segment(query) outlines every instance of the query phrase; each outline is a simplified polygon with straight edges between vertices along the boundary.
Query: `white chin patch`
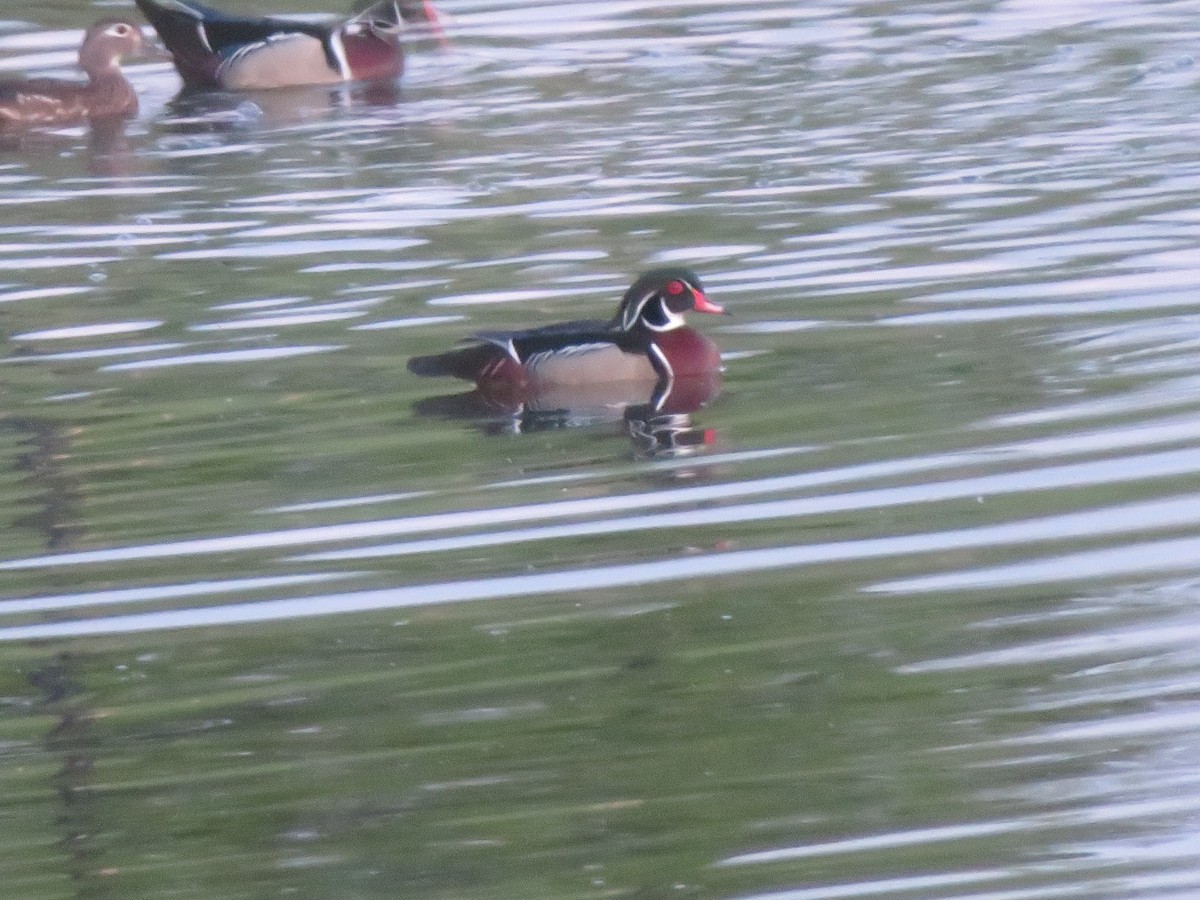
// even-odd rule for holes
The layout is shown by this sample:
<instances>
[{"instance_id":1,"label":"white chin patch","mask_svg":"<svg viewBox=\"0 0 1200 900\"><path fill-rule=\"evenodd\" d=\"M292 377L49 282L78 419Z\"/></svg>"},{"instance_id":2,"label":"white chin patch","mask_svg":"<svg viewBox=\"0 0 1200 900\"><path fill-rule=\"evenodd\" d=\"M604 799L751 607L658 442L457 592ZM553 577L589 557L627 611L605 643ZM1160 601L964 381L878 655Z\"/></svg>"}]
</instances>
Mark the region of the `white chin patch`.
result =
<instances>
[{"instance_id":1,"label":"white chin patch","mask_svg":"<svg viewBox=\"0 0 1200 900\"><path fill-rule=\"evenodd\" d=\"M683 325L684 321L683 317L679 314L672 312L660 297L647 302L643 316L646 325L651 331L663 332L675 329ZM652 304L657 307L653 309Z\"/></svg>"}]
</instances>

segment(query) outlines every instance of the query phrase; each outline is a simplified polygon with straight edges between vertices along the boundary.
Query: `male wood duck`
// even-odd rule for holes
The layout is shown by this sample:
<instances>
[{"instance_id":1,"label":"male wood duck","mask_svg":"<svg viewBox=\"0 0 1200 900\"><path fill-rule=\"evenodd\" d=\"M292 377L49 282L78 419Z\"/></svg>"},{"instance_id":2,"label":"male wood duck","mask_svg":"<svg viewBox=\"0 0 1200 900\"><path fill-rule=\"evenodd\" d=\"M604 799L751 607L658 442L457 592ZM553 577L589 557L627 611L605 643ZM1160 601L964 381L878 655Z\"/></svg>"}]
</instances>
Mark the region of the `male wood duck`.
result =
<instances>
[{"instance_id":1,"label":"male wood duck","mask_svg":"<svg viewBox=\"0 0 1200 900\"><path fill-rule=\"evenodd\" d=\"M143 38L138 26L125 20L105 19L91 26L86 32L79 51L79 65L89 78L87 83L46 78L0 81L0 130L30 126L53 126L100 119L117 119L135 115L138 108L136 92L120 71L121 59L142 50Z\"/></svg>"},{"instance_id":2,"label":"male wood duck","mask_svg":"<svg viewBox=\"0 0 1200 900\"><path fill-rule=\"evenodd\" d=\"M341 24L325 24L286 18L233 16L189 0L135 0L174 58L175 65L187 88L216 88L248 90L395 79L403 70L403 51L400 40L406 24L426 24L442 39L437 15L430 0L381 0Z\"/></svg>"},{"instance_id":3,"label":"male wood duck","mask_svg":"<svg viewBox=\"0 0 1200 900\"><path fill-rule=\"evenodd\" d=\"M625 294L612 321L575 321L515 332L486 332L475 335L471 345L437 355L411 358L407 366L412 373L429 376L448 375L476 382L480 390L543 388L554 385L572 386L613 382L637 382L655 386L650 404L662 403L678 381L710 378L721 369L720 351L712 341L684 324L685 312L724 313L724 309L707 298L697 275L687 268L660 268L641 275Z\"/></svg>"}]
</instances>

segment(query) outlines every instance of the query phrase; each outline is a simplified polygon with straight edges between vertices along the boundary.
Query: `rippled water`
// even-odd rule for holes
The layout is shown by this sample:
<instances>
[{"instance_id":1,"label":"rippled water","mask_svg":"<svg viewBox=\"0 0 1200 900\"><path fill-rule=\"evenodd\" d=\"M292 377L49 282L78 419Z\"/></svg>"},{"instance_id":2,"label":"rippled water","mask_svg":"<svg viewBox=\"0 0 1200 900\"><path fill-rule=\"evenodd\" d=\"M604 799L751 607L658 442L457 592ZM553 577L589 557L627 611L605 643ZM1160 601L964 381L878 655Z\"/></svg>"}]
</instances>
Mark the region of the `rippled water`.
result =
<instances>
[{"instance_id":1,"label":"rippled water","mask_svg":"<svg viewBox=\"0 0 1200 900\"><path fill-rule=\"evenodd\" d=\"M398 93L365 88L183 97L167 64L129 65L143 109L119 134L72 129L6 140L0 161L0 660L0 882L11 897L348 897L1113 898L1197 896L1200 573L1200 2L831 2L587 0L531 6L507 0L441 0L453 49L416 46ZM641 397L597 392L511 408L461 396L464 386L413 378L403 363L475 331L608 314L635 272L664 261L693 265L734 320L696 322L727 354L723 386L672 417L638 414ZM0 71L67 71L88 14L58 0L0 22Z\"/></svg>"}]
</instances>

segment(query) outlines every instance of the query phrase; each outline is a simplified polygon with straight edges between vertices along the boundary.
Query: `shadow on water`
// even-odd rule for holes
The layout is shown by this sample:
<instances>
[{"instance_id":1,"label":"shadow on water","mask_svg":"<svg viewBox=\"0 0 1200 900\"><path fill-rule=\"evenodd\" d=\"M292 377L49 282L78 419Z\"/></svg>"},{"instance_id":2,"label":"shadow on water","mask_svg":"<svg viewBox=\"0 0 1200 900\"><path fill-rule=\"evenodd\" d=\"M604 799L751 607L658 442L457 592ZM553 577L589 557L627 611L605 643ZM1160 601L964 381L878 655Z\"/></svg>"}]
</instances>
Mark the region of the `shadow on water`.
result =
<instances>
[{"instance_id":1,"label":"shadow on water","mask_svg":"<svg viewBox=\"0 0 1200 900\"><path fill-rule=\"evenodd\" d=\"M166 115L156 126L163 134L186 135L246 131L309 124L341 115L376 111L393 115L403 98L400 82L369 82L327 87L304 87L239 93L222 91L183 90L166 104Z\"/></svg>"},{"instance_id":2,"label":"shadow on water","mask_svg":"<svg viewBox=\"0 0 1200 900\"><path fill-rule=\"evenodd\" d=\"M720 375L700 378L683 378L656 385L623 382L535 387L490 385L467 392L423 398L412 406L416 417L433 417L477 423L486 434L525 434L568 428L587 428L598 434L602 426L616 424L629 436L634 458L645 460L675 458L699 453L715 442L715 432L692 423L691 414L712 402L720 392Z\"/></svg>"}]
</instances>

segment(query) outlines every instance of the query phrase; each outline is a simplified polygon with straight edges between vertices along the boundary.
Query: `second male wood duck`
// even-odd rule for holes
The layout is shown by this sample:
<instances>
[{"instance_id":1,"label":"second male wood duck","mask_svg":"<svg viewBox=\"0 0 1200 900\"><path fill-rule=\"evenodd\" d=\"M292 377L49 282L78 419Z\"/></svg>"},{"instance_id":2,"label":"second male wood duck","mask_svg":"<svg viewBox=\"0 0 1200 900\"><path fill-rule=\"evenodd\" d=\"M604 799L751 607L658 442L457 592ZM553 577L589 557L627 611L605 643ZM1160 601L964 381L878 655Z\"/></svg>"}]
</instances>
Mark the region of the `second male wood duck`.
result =
<instances>
[{"instance_id":1,"label":"second male wood duck","mask_svg":"<svg viewBox=\"0 0 1200 900\"><path fill-rule=\"evenodd\" d=\"M406 25L426 24L441 36L437 15L430 0L381 0L343 23L327 24L287 18L234 16L189 0L135 0L138 7L154 27L171 54L186 87L246 90L396 79L402 72L404 55L400 40Z\"/></svg>"},{"instance_id":2,"label":"second male wood duck","mask_svg":"<svg viewBox=\"0 0 1200 900\"><path fill-rule=\"evenodd\" d=\"M518 388L624 382L659 383L654 395L665 396L676 379L703 379L721 371L720 351L712 341L684 324L686 312L725 313L723 308L707 298L697 275L688 268L660 268L641 275L625 294L612 321L581 320L515 332L486 332L475 335L472 345L437 355L414 357L407 363L410 371L419 375L448 375L475 382L482 389L510 386Z\"/></svg>"},{"instance_id":3,"label":"second male wood duck","mask_svg":"<svg viewBox=\"0 0 1200 900\"><path fill-rule=\"evenodd\" d=\"M140 52L143 47L142 32L134 23L118 19L105 19L87 28L79 52L79 66L88 76L87 83L46 78L0 81L0 130L33 126L58 126L93 120L125 118L137 114L138 104L136 93L120 70L122 58Z\"/></svg>"}]
</instances>

